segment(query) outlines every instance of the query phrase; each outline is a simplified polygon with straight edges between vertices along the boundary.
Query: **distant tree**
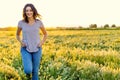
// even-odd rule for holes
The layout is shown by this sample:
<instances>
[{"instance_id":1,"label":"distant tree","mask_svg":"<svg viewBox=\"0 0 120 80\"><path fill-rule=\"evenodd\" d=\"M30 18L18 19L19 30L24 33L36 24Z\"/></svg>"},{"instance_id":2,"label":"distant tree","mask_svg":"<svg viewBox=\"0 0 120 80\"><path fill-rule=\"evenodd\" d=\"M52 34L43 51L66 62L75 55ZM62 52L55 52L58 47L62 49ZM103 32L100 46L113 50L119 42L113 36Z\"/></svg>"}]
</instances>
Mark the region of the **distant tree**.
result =
<instances>
[{"instance_id":1,"label":"distant tree","mask_svg":"<svg viewBox=\"0 0 120 80\"><path fill-rule=\"evenodd\" d=\"M91 24L90 26L89 24L89 28L97 28L97 24Z\"/></svg>"},{"instance_id":2,"label":"distant tree","mask_svg":"<svg viewBox=\"0 0 120 80\"><path fill-rule=\"evenodd\" d=\"M114 25L113 23L111 27L116 27L115 23Z\"/></svg>"},{"instance_id":3,"label":"distant tree","mask_svg":"<svg viewBox=\"0 0 120 80\"><path fill-rule=\"evenodd\" d=\"M106 24L105 23L104 28L109 28L109 26L110 25Z\"/></svg>"}]
</instances>

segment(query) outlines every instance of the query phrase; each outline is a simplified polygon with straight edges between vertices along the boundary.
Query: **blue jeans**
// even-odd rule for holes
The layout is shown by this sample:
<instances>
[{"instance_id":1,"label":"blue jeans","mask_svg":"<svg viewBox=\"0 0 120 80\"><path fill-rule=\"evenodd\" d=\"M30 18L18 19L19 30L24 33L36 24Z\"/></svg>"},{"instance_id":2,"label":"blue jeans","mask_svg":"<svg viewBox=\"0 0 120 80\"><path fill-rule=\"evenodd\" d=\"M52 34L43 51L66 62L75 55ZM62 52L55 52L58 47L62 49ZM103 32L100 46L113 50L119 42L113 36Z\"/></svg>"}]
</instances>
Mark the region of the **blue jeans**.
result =
<instances>
[{"instance_id":1,"label":"blue jeans","mask_svg":"<svg viewBox=\"0 0 120 80\"><path fill-rule=\"evenodd\" d=\"M31 74L32 72L32 80L38 80L39 79L38 74L40 62L42 54L42 50L40 47L39 50L36 52L32 52L32 53L27 51L26 48L27 47L21 47L21 52L22 60L24 71L26 74Z\"/></svg>"}]
</instances>

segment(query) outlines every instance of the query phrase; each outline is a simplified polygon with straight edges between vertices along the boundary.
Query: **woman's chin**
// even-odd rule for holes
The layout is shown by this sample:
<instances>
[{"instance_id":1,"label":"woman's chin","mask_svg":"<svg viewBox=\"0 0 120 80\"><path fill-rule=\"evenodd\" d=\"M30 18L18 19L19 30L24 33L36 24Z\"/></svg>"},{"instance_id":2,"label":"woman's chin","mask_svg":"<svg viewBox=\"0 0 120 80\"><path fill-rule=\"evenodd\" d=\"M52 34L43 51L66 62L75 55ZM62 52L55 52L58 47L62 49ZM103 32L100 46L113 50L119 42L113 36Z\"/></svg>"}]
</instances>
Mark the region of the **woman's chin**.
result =
<instances>
[{"instance_id":1,"label":"woman's chin","mask_svg":"<svg viewBox=\"0 0 120 80\"><path fill-rule=\"evenodd\" d=\"M27 16L28 18L32 18L32 16Z\"/></svg>"}]
</instances>

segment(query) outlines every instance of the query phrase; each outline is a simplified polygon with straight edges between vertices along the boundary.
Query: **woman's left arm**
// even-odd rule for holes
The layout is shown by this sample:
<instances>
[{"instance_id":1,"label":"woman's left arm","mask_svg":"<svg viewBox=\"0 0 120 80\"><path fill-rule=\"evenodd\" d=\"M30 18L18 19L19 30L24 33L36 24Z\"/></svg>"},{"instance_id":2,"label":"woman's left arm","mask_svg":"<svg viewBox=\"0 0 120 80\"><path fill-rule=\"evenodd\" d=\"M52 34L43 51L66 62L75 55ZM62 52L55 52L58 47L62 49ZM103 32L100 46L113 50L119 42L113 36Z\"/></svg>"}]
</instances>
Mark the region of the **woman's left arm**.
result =
<instances>
[{"instance_id":1,"label":"woman's left arm","mask_svg":"<svg viewBox=\"0 0 120 80\"><path fill-rule=\"evenodd\" d=\"M39 45L39 47L43 47L42 46L46 40L48 35L46 30L44 26L41 26L40 28L43 34L44 35L42 40L41 41Z\"/></svg>"}]
</instances>

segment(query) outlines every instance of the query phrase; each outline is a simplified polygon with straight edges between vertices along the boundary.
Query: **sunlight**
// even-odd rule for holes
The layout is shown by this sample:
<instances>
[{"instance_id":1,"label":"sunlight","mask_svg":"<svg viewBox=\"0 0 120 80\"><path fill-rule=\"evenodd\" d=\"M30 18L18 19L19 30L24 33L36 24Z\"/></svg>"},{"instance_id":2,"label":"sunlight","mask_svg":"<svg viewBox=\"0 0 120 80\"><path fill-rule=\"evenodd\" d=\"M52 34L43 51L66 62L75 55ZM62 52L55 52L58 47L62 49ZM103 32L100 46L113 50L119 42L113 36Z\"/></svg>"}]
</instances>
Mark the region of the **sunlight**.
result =
<instances>
[{"instance_id":1,"label":"sunlight","mask_svg":"<svg viewBox=\"0 0 120 80\"><path fill-rule=\"evenodd\" d=\"M0 27L15 26L17 26L17 22L22 19L22 10L25 4L28 3L33 3L37 9L40 14L41 14L43 18L42 20L44 23L44 24L46 27L53 26L88 26L91 24L97 24L99 26L106 24L110 24L111 25L113 24L120 25L119 21L120 17L120 13L119 6L120 8L119 1L120 0L48 0L35 0L37 1L29 0L20 0L22 1L15 0L11 1L5 0L0 2L1 15L0 16L0 23L1 21Z\"/></svg>"}]
</instances>

